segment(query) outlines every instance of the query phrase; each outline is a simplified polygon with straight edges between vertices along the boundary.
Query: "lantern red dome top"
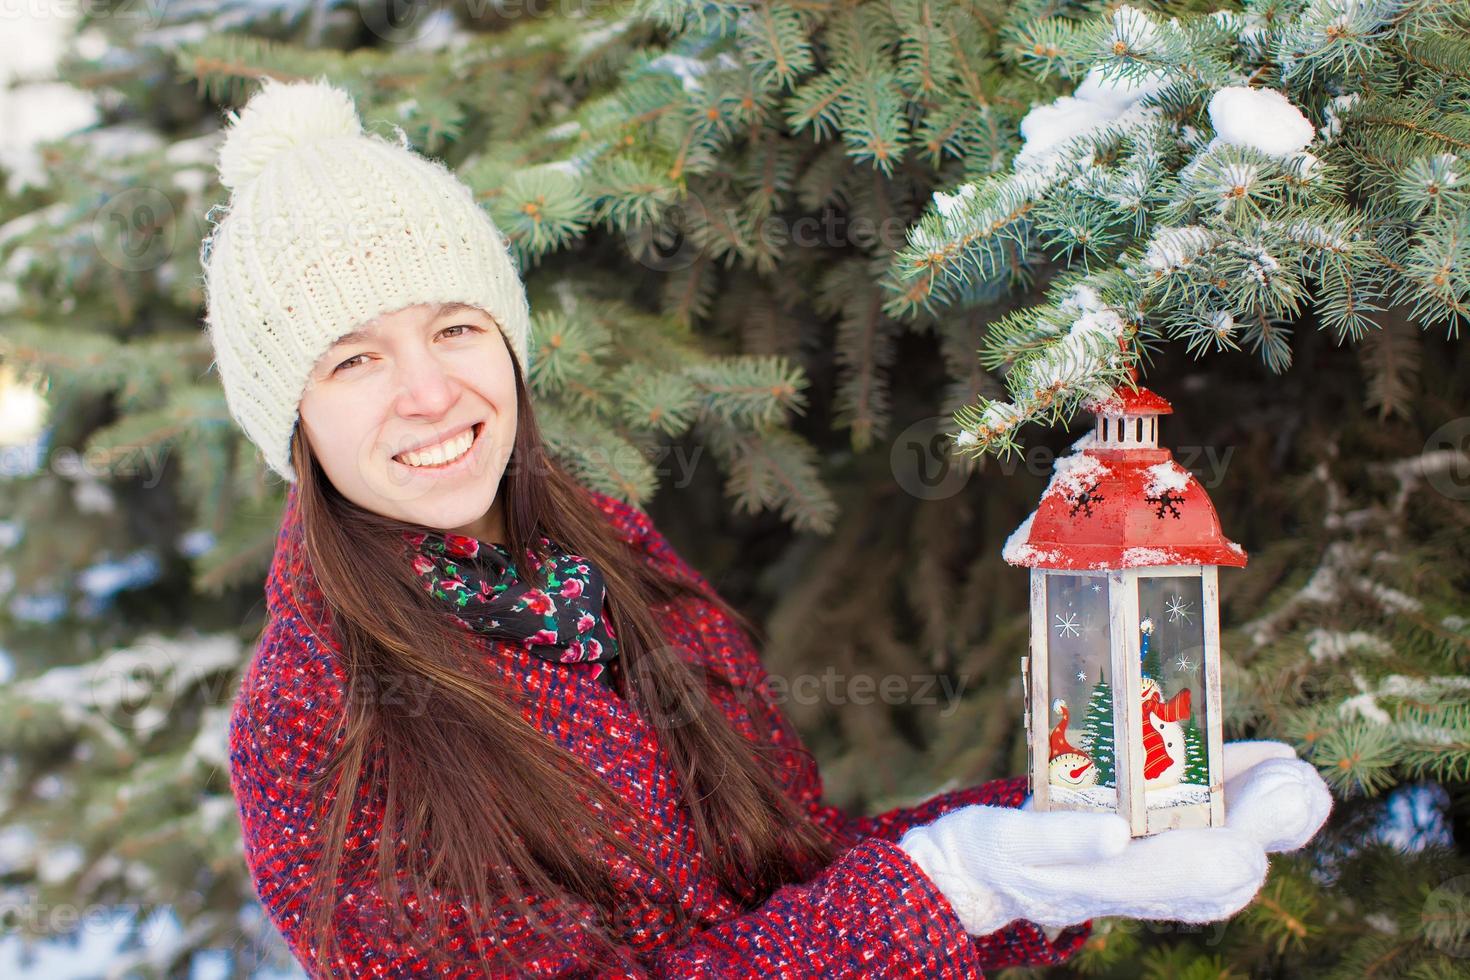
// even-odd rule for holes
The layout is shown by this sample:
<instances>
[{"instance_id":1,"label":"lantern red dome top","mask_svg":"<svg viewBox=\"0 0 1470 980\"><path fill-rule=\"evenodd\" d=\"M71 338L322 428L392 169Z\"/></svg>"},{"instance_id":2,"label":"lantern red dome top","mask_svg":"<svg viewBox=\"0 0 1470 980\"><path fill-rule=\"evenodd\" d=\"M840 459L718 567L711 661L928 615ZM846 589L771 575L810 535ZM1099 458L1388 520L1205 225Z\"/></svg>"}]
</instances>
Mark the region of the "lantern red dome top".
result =
<instances>
[{"instance_id":1,"label":"lantern red dome top","mask_svg":"<svg viewBox=\"0 0 1470 980\"><path fill-rule=\"evenodd\" d=\"M1014 531L1003 548L1003 558L1012 565L1075 570L1199 564L1245 566L1247 553L1237 544L1224 537L1213 503L1193 475L1174 460L1170 451L1157 445L1157 417L1173 411L1167 400L1146 389L1123 386L1086 405L1097 417L1096 429L1077 441L1074 452L1057 459L1051 479L1036 510Z\"/></svg>"},{"instance_id":2,"label":"lantern red dome top","mask_svg":"<svg viewBox=\"0 0 1470 980\"><path fill-rule=\"evenodd\" d=\"M1140 415L1147 416L1172 414L1172 407L1168 401L1150 390L1140 387L1131 388L1125 386L1112 391L1103 398L1091 400L1083 404L1086 410L1096 415ZM1137 383L1136 368L1129 368L1134 384Z\"/></svg>"}]
</instances>

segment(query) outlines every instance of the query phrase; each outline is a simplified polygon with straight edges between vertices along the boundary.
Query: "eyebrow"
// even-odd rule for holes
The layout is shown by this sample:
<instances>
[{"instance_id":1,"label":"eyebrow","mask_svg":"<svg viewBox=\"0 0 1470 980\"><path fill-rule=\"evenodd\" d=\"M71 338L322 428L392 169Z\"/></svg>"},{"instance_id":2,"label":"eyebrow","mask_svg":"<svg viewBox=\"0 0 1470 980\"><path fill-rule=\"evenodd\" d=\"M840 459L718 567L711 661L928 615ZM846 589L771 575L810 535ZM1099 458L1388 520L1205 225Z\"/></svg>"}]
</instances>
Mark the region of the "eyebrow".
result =
<instances>
[{"instance_id":1,"label":"eyebrow","mask_svg":"<svg viewBox=\"0 0 1470 980\"><path fill-rule=\"evenodd\" d=\"M460 302L452 302L442 304L431 319L436 321L450 315L466 312L483 313L478 307ZM354 343L368 338L370 332L366 330L360 329L343 334L333 342L333 347L344 344Z\"/></svg>"},{"instance_id":2,"label":"eyebrow","mask_svg":"<svg viewBox=\"0 0 1470 980\"><path fill-rule=\"evenodd\" d=\"M462 312L483 312L477 307L470 304L459 302L443 303L435 315L435 320L446 316Z\"/></svg>"}]
</instances>

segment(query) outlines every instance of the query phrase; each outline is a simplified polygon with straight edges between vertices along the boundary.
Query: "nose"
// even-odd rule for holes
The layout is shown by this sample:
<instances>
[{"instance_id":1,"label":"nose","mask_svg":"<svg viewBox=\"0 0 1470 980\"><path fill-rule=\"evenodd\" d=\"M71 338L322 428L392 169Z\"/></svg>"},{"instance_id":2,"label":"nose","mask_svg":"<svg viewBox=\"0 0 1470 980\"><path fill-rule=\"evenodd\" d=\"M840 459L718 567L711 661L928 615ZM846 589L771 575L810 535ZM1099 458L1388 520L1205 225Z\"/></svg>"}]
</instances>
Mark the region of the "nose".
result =
<instances>
[{"instance_id":1,"label":"nose","mask_svg":"<svg viewBox=\"0 0 1470 980\"><path fill-rule=\"evenodd\" d=\"M401 355L397 365L397 398L395 408L401 417L429 420L438 420L454 405L460 394L459 384L445 369L444 365L427 351L417 351Z\"/></svg>"}]
</instances>

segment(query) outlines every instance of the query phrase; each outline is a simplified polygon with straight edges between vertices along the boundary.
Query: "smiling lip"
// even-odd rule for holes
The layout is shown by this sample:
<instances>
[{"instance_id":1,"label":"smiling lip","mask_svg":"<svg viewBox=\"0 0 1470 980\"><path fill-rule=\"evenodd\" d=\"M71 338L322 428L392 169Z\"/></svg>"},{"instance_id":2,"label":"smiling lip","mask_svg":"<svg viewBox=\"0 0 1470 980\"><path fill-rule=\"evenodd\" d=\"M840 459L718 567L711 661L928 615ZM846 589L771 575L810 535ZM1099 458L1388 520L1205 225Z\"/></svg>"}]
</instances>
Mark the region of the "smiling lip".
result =
<instances>
[{"instance_id":1,"label":"smiling lip","mask_svg":"<svg viewBox=\"0 0 1470 980\"><path fill-rule=\"evenodd\" d=\"M476 422L451 434L440 440L402 451L392 457L393 461L407 468L432 472L448 470L456 467L470 457L476 450L483 431L484 422ZM452 441L467 431L473 431L473 439L471 445L456 458L445 463L416 465L405 462L400 457Z\"/></svg>"}]
</instances>

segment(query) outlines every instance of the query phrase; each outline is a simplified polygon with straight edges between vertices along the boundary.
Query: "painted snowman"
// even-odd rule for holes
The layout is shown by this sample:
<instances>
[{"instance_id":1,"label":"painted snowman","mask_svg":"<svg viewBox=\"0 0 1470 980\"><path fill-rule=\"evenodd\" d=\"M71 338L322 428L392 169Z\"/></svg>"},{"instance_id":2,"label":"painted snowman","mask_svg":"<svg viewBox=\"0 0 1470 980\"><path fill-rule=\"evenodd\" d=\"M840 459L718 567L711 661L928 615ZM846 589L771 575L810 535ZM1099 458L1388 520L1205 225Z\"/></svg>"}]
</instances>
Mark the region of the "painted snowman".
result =
<instances>
[{"instance_id":1,"label":"painted snowman","mask_svg":"<svg viewBox=\"0 0 1470 980\"><path fill-rule=\"evenodd\" d=\"M1060 720L1050 733L1049 782L1054 785L1082 788L1096 786L1098 781L1098 770L1091 757L1071 745L1067 740L1066 731L1070 716L1065 700L1058 698L1053 703L1053 711L1060 715Z\"/></svg>"},{"instance_id":2,"label":"painted snowman","mask_svg":"<svg viewBox=\"0 0 1470 980\"><path fill-rule=\"evenodd\" d=\"M1178 785L1182 780L1185 769L1186 744L1181 722L1189 720L1191 710L1191 691L1186 687L1166 702L1162 700L1159 684L1146 675L1143 679L1143 744L1145 755L1144 773L1146 790L1165 788Z\"/></svg>"}]
</instances>

